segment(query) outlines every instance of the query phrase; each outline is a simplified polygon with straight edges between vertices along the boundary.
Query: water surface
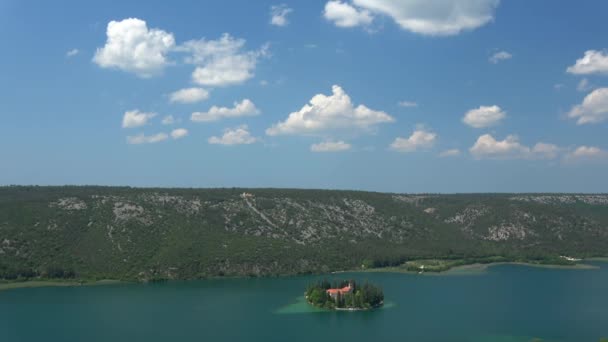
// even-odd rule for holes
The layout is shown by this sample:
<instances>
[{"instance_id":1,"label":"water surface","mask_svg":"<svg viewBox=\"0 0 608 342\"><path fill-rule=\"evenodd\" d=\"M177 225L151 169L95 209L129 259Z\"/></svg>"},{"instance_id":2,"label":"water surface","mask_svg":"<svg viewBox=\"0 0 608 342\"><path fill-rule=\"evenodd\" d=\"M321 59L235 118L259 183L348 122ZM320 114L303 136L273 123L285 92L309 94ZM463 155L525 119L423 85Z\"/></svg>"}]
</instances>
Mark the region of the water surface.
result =
<instances>
[{"instance_id":1,"label":"water surface","mask_svg":"<svg viewBox=\"0 0 608 342\"><path fill-rule=\"evenodd\" d=\"M587 270L548 269L513 265L494 266L484 273L473 275L425 276L389 273L360 273L335 275L341 277L352 277L362 281L366 279L383 286L388 306L382 309L368 312L328 312L308 307L302 300L302 294L307 284L320 276L256 279L230 279L152 284L119 284L103 286L22 289L0 292L0 341L7 341L229 341L428 341L530 341L537 337L544 341L569 342L598 341L601 336L608 337L608 264L596 263L601 269Z\"/></svg>"}]
</instances>

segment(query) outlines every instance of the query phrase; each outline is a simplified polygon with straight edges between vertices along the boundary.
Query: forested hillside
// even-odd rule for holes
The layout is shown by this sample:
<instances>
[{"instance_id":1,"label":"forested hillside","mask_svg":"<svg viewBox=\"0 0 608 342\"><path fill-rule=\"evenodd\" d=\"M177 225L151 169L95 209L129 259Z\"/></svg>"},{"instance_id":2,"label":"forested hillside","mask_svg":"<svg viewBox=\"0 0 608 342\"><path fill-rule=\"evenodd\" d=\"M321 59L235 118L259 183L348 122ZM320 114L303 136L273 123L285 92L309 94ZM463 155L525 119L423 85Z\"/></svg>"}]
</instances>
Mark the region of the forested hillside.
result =
<instances>
[{"instance_id":1,"label":"forested hillside","mask_svg":"<svg viewBox=\"0 0 608 342\"><path fill-rule=\"evenodd\" d=\"M608 195L541 194L522 194L412 195L346 191L268 189L143 189L120 187L11 187L0 187L0 278L9 279L45 278L116 279L144 280L159 279L185 279L214 276L253 276L324 272L365 267L396 265L412 259L432 258L473 260L486 257L501 257L508 260L535 260L558 262L565 256L577 257L606 256L608 252Z\"/></svg>"}]
</instances>

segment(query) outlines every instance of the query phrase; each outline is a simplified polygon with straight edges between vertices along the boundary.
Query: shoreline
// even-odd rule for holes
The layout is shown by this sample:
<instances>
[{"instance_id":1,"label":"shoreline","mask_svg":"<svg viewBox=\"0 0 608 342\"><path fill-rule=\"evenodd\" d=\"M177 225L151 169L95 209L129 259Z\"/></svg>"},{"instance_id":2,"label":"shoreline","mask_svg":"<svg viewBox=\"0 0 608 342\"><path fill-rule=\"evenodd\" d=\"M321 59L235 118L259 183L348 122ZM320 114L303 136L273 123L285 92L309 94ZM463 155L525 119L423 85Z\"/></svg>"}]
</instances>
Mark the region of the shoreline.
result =
<instances>
[{"instance_id":1,"label":"shoreline","mask_svg":"<svg viewBox=\"0 0 608 342\"><path fill-rule=\"evenodd\" d=\"M379 305L367 308L356 308L352 307L348 308L340 308L336 307L332 308L327 308L319 306L316 305L309 301L308 300L305 295L304 299L306 303L313 308L329 312L338 311L356 312L361 311L370 311L382 308L384 305L384 301Z\"/></svg>"},{"instance_id":2,"label":"shoreline","mask_svg":"<svg viewBox=\"0 0 608 342\"><path fill-rule=\"evenodd\" d=\"M510 262L476 263L454 266L446 270L438 271L412 271L398 266L394 267L377 268L362 270L345 271L348 272L375 273L398 273L424 275L428 276L451 275L461 275L476 274L484 272L492 267L504 265L514 265L519 266L552 269L577 270L591 270L600 268L594 265L585 264L585 261L608 262L608 258L594 258L581 260L582 263L577 263L572 265L544 264L518 261Z\"/></svg>"},{"instance_id":3,"label":"shoreline","mask_svg":"<svg viewBox=\"0 0 608 342\"><path fill-rule=\"evenodd\" d=\"M31 280L0 283L0 292L18 289L32 288L55 287L69 287L92 286L114 285L115 284L127 283L127 282L118 280L106 279L95 281L80 281L76 280L72 281L48 280Z\"/></svg>"},{"instance_id":4,"label":"shoreline","mask_svg":"<svg viewBox=\"0 0 608 342\"><path fill-rule=\"evenodd\" d=\"M581 262L572 265L544 264L528 262L509 262L475 263L455 266L443 271L427 271L423 272L417 271L412 271L398 266L392 267L346 270L335 271L326 273L312 273L308 275L314 275L348 273L393 273L416 274L428 276L461 275L480 274L495 266L506 265L511 265L542 268L553 269L578 270L589 270L598 269L598 266L587 264L584 262L597 262L608 263L608 257L598 257L594 258L582 259ZM94 281L88 280L76 280L67 281L57 280L37 280L15 281L0 282L0 293L11 290L27 288L60 287L98 286L129 283L136 284L141 282L136 282L110 279L106 279ZM202 279L181 279L176 281L210 280L219 279L248 279L248 277L213 277ZM278 277L300 276L302 275L281 275Z\"/></svg>"}]
</instances>

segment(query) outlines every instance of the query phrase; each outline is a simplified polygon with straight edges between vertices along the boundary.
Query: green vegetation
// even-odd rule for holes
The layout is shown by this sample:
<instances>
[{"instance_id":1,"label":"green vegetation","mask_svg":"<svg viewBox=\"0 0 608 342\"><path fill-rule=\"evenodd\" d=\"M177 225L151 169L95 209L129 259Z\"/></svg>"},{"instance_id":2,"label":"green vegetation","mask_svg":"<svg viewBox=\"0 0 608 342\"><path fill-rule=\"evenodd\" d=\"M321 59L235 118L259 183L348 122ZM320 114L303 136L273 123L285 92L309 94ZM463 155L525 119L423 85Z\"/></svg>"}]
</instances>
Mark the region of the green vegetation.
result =
<instances>
[{"instance_id":1,"label":"green vegetation","mask_svg":"<svg viewBox=\"0 0 608 342\"><path fill-rule=\"evenodd\" d=\"M0 281L11 282L38 280L76 282L106 279L146 281L232 276L270 276L391 267L415 271L423 264L426 271L439 271L462 264L498 262L522 262L568 265L573 263L562 256L579 258L606 257L608 241L608 195L579 195L565 194L529 195L525 194L407 195L351 191L276 189L168 189L82 186L72 187L0 186Z\"/></svg>"},{"instance_id":2,"label":"green vegetation","mask_svg":"<svg viewBox=\"0 0 608 342\"><path fill-rule=\"evenodd\" d=\"M488 257L482 257L459 259L420 259L407 261L400 265L390 267L375 269L373 270L384 270L398 272L424 273L429 272L434 273L445 272L451 269L463 266L472 265L484 265L506 263L546 266L580 267L580 265L575 262L558 257L553 258L549 257L537 259L533 259L509 258L501 256L490 256Z\"/></svg>"},{"instance_id":3,"label":"green vegetation","mask_svg":"<svg viewBox=\"0 0 608 342\"><path fill-rule=\"evenodd\" d=\"M353 280L334 281L332 285L328 280L323 280L309 285L305 293L305 297L309 303L315 306L328 309L359 310L365 310L379 307L383 305L384 301L384 296L383 291L380 287L367 283L367 282L360 286ZM346 291L336 291L336 289L349 289ZM332 288L336 293L328 293Z\"/></svg>"}]
</instances>

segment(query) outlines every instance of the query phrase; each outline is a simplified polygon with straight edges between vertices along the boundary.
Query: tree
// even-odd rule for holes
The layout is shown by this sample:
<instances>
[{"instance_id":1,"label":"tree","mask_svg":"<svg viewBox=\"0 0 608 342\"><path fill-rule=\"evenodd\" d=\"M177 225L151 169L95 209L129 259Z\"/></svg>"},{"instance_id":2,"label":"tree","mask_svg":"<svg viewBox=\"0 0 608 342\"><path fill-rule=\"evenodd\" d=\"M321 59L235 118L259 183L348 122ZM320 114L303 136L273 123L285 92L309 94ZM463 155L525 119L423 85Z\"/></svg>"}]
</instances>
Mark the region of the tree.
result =
<instances>
[{"instance_id":1,"label":"tree","mask_svg":"<svg viewBox=\"0 0 608 342\"><path fill-rule=\"evenodd\" d=\"M344 306L349 308L354 307L354 297L352 292L350 293L346 293L344 296Z\"/></svg>"}]
</instances>

